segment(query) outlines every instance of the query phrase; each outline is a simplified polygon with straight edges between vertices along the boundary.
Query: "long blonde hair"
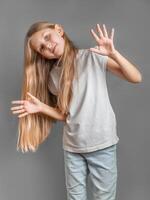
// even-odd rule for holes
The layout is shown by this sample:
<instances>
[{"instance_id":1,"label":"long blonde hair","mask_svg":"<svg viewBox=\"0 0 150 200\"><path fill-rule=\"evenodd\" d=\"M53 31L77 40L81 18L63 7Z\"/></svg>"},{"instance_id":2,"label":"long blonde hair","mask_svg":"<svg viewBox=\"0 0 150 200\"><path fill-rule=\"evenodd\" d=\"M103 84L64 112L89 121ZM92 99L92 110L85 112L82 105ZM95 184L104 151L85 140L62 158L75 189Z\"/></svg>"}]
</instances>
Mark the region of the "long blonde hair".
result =
<instances>
[{"instance_id":1,"label":"long blonde hair","mask_svg":"<svg viewBox=\"0 0 150 200\"><path fill-rule=\"evenodd\" d=\"M78 51L78 49L68 37L64 31L63 37L65 42L65 46L63 54L60 59L46 59L37 52L31 48L30 41L31 36L35 33L43 29L48 28L54 29L54 25L46 21L41 21L35 23L31 25L25 37L24 46L24 66L22 87L21 94L21 99L24 100L30 99L27 94L28 91L41 101L46 104L52 107L56 108L60 110L62 114L66 114L67 115L70 103L72 96L72 85L73 78L76 74L78 79L77 73L75 66L75 57ZM35 152L38 148L39 144L41 144L47 138L51 131L53 123L57 121L53 118L48 116L41 113L33 113L35 114L30 114L26 116L19 118L18 131L17 152L20 148L23 153L30 151ZM62 66L62 71L60 76L59 83L60 90L59 91L58 96L53 95L48 88L49 80L49 75L51 70L56 63L58 64L60 61Z\"/></svg>"}]
</instances>

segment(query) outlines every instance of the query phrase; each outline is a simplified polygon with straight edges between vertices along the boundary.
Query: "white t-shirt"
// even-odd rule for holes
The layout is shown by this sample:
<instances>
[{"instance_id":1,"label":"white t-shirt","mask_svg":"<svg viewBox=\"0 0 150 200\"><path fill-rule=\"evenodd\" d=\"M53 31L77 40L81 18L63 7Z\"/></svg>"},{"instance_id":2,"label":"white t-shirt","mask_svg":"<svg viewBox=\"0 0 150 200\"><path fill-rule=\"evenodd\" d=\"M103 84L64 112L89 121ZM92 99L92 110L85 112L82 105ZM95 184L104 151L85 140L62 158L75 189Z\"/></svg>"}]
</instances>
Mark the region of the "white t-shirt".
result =
<instances>
[{"instance_id":1,"label":"white t-shirt","mask_svg":"<svg viewBox=\"0 0 150 200\"><path fill-rule=\"evenodd\" d=\"M77 59L77 66L79 78L77 81L74 77L73 82L73 97L70 106L68 115L65 123L63 129L63 149L72 152L82 153L87 152L91 152L97 150L102 149L117 143L119 141L119 137L117 136L116 119L115 114L111 105L108 94L106 78L106 64L108 57L92 52L87 49L79 49L76 59ZM58 84L59 78L61 71L61 67L54 67L51 72L51 76L49 83L49 88L52 93L56 95L58 94ZM79 86L76 82L79 80Z\"/></svg>"}]
</instances>

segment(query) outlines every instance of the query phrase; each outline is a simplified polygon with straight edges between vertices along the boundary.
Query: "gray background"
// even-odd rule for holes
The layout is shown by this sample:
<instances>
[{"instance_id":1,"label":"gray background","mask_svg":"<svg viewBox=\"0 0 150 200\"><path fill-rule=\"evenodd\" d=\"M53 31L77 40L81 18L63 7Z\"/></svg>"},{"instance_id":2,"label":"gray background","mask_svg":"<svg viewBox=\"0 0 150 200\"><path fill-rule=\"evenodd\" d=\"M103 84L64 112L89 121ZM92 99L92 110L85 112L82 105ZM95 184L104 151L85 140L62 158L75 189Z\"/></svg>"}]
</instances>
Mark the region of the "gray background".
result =
<instances>
[{"instance_id":1,"label":"gray background","mask_svg":"<svg viewBox=\"0 0 150 200\"><path fill-rule=\"evenodd\" d=\"M95 41L90 33L90 28L96 29L96 23L100 24L105 23L108 29L115 28L114 42L116 49L136 65L142 74L144 80L139 84L133 84L119 78L110 73L108 74L107 79L109 94L113 108L116 114L117 122L118 135L120 139L117 147L118 161L118 181L117 200L148 200L150 195L150 175L149 171L150 167L149 144L150 139L149 130L149 115L150 107L148 103L149 99L150 70L149 63L149 53L150 41L149 37L150 25L150 1L146 0L92 0L94 1L86 0L25 0L27 1L19 0L1 0L0 5L0 200L7 200L66 200L63 152L62 145L62 134L63 122L57 122L50 137L41 145L36 153L31 153L23 154L16 151L17 134L17 124L18 120L16 115L12 115L10 109L12 100L20 99L21 83L23 74L23 43L25 34L30 25L36 21L43 20L48 20L53 23L58 23L62 24L66 32L79 48L87 48L96 45Z\"/></svg>"}]
</instances>

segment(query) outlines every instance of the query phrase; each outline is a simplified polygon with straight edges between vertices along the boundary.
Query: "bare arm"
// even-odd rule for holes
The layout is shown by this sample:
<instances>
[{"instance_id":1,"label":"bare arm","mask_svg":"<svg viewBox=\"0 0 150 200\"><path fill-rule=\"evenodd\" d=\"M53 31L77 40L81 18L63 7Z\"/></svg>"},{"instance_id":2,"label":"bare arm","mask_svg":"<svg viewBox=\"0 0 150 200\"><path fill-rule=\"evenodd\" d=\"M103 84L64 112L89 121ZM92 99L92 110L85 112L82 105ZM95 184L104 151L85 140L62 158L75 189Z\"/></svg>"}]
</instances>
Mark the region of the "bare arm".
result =
<instances>
[{"instance_id":1,"label":"bare arm","mask_svg":"<svg viewBox=\"0 0 150 200\"><path fill-rule=\"evenodd\" d=\"M18 116L19 118L34 113L41 113L49 116L57 120L65 121L67 116L68 115L63 115L59 110L48 105L42 102L37 98L30 93L28 91L27 94L31 99L29 100L16 100L11 102L11 103L16 104L20 104L22 105L18 106L11 107L13 114L19 114Z\"/></svg>"},{"instance_id":2,"label":"bare arm","mask_svg":"<svg viewBox=\"0 0 150 200\"><path fill-rule=\"evenodd\" d=\"M116 50L115 53L110 56L110 58L108 58L107 67L110 71L124 79L128 80L130 82L134 83L138 83L142 81L142 76L139 70L132 64Z\"/></svg>"},{"instance_id":3,"label":"bare arm","mask_svg":"<svg viewBox=\"0 0 150 200\"><path fill-rule=\"evenodd\" d=\"M65 121L66 119L66 115L64 115L57 109L43 103L41 103L40 108L40 112L53 118L58 120Z\"/></svg>"},{"instance_id":4,"label":"bare arm","mask_svg":"<svg viewBox=\"0 0 150 200\"><path fill-rule=\"evenodd\" d=\"M134 83L138 83L142 81L142 75L136 66L134 65L130 62L116 50L113 43L114 33L114 27L111 32L110 37L109 36L107 32L105 24L103 24L103 28L102 30L99 24L97 24L97 30L99 34L98 36L92 28L91 31L93 37L94 37L98 45L94 48L90 48L90 50L96 53L109 56L108 57L107 68L108 69L115 74L128 81Z\"/></svg>"}]
</instances>

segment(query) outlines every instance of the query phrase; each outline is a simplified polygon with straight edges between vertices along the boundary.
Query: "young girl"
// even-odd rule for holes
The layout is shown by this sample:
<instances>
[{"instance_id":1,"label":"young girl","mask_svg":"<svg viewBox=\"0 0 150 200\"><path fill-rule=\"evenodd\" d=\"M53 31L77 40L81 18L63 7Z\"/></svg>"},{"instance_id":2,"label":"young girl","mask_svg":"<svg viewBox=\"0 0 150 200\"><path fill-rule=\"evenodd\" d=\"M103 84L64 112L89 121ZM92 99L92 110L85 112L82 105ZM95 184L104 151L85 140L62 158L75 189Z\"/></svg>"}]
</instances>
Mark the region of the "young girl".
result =
<instances>
[{"instance_id":1,"label":"young girl","mask_svg":"<svg viewBox=\"0 0 150 200\"><path fill-rule=\"evenodd\" d=\"M109 100L106 81L106 73L108 70L121 78L133 83L137 83L141 82L141 75L137 68L133 65L117 51L113 44L114 32L114 27L111 31L109 38L105 25L101 26L97 24L98 36L92 28L91 33L97 44L96 48L82 49L78 49L69 38L60 24L51 24L48 22L44 21L35 23L31 26L27 33L25 38L24 55L24 76L22 88L22 95L21 100L16 101L12 101L12 103L21 105L10 108L14 114L19 114L19 133L17 147L17 151L19 148L24 152L31 151L35 152L40 144L47 138L52 127L53 122L57 120L61 120L65 122L63 132L63 142L67 196L67 200L87 200L87 195L86 184L89 173L92 186L93 200L115 200L116 196L117 170L116 147L119 140L116 131L116 117Z\"/></svg>"}]
</instances>

